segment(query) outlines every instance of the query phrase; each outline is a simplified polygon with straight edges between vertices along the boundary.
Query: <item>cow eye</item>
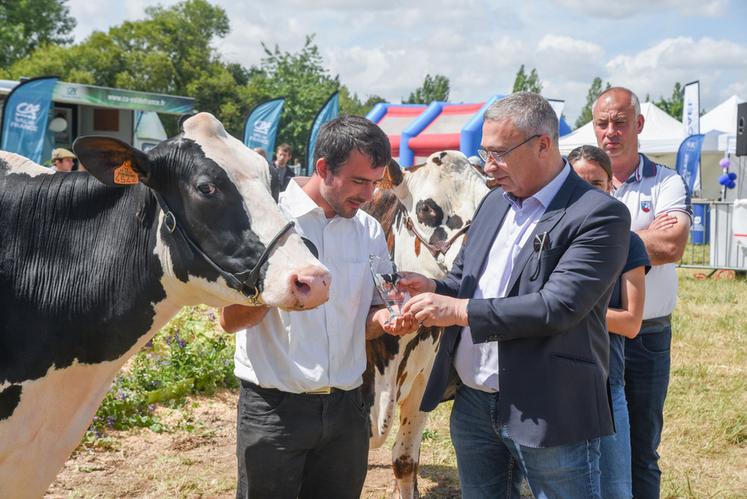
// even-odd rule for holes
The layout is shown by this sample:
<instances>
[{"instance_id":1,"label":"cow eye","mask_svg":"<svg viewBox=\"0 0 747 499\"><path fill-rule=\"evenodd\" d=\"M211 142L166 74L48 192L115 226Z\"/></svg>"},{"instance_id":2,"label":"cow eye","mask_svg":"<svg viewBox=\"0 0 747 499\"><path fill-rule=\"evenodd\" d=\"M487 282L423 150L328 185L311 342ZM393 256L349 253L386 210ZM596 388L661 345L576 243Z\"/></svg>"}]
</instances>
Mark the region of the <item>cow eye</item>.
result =
<instances>
[{"instance_id":1,"label":"cow eye","mask_svg":"<svg viewBox=\"0 0 747 499\"><path fill-rule=\"evenodd\" d=\"M204 195L205 195L209 196L214 194L216 190L216 188L213 184L209 183L202 183L197 185L197 189Z\"/></svg>"}]
</instances>

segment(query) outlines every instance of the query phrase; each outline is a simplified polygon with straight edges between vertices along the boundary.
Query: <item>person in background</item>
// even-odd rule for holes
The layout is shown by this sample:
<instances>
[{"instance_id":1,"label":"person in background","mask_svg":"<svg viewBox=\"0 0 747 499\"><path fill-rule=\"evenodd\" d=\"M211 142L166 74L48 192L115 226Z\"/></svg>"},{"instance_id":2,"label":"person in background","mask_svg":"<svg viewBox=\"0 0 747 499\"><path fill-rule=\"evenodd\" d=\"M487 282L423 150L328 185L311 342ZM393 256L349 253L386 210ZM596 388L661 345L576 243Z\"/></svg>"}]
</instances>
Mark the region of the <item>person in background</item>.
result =
<instances>
[{"instance_id":1,"label":"person in background","mask_svg":"<svg viewBox=\"0 0 747 499\"><path fill-rule=\"evenodd\" d=\"M690 196L683 179L674 171L652 161L638 151L638 136L645 126L638 97L627 88L614 87L603 91L592 108L593 126L598 146L606 152L610 159L612 168L612 195L626 205L631 214L631 227L642 239L653 267L646 276L646 294L642 326L637 337L625 340L625 387L630 419L633 497L644 499L659 497L661 476L657 451L663 429L663 410L669 382L671 334L671 316L676 304L678 281L675 264L683 255L688 238L691 221Z\"/></svg>"},{"instance_id":2,"label":"person in background","mask_svg":"<svg viewBox=\"0 0 747 499\"><path fill-rule=\"evenodd\" d=\"M627 261L620 276L615 283L606 316L610 336L609 381L615 426L615 434L601 437L600 446L601 496L606 499L629 499L632 495L630 434L628 410L625 397L624 374L624 338L636 338L641 326L645 296L645 274L650 268L650 262L643 243L639 236L631 231ZM594 146L582 146L572 150L567 159L576 173L587 182L608 194L612 186L612 170L609 158L604 151Z\"/></svg>"},{"instance_id":3,"label":"person in background","mask_svg":"<svg viewBox=\"0 0 747 499\"><path fill-rule=\"evenodd\" d=\"M53 171L60 172L69 172L74 171L77 158L73 152L63 148L57 148L52 151L51 159Z\"/></svg>"},{"instance_id":4,"label":"person in background","mask_svg":"<svg viewBox=\"0 0 747 499\"><path fill-rule=\"evenodd\" d=\"M292 150L290 145L286 143L282 143L277 147L276 154L276 158L274 165L278 173L278 177L281 184L281 191L285 191L290 181L295 175L289 164L292 157Z\"/></svg>"},{"instance_id":5,"label":"person in background","mask_svg":"<svg viewBox=\"0 0 747 499\"><path fill-rule=\"evenodd\" d=\"M369 255L375 255L389 262L387 243L379 222L358 208L371 198L377 182L382 178L392 153L387 137L379 127L364 118L351 116L331 120L320 129L315 150L313 177L294 179L280 198L279 207L296 222L296 229L312 252L331 271L330 301L311 311L289 312L273 308L232 305L221 311L221 326L228 332L236 332L235 373L241 382L237 429L238 486L236 499L359 498L367 470L370 426L361 391L362 376L366 367L365 340L385 333L400 335L416 330L417 324L411 316L390 319L388 310L380 306L369 267ZM381 272L392 272L391 266Z\"/></svg>"}]
</instances>

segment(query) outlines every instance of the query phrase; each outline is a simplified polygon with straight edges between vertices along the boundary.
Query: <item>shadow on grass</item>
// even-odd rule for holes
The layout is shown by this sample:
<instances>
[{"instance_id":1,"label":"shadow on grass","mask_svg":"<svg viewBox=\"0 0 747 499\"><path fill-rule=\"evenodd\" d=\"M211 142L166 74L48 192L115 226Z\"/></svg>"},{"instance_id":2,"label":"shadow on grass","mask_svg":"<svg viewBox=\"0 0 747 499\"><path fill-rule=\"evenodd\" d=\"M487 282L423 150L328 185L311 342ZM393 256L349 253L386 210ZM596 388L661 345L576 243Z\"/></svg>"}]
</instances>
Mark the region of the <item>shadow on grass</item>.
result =
<instances>
[{"instance_id":1,"label":"shadow on grass","mask_svg":"<svg viewBox=\"0 0 747 499\"><path fill-rule=\"evenodd\" d=\"M419 475L430 480L436 484L436 485L421 496L421 499L437 499L456 498L460 497L459 480L457 471L455 467L442 465L419 465Z\"/></svg>"}]
</instances>

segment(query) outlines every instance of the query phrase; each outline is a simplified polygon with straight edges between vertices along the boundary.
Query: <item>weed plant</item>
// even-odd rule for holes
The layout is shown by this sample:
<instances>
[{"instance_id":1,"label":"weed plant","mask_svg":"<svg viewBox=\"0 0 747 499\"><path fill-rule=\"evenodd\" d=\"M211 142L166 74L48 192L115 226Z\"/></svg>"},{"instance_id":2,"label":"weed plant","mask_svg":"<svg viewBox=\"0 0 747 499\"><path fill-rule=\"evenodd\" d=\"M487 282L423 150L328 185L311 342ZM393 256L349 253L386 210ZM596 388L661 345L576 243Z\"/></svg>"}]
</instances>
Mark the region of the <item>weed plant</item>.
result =
<instances>
[{"instance_id":1,"label":"weed plant","mask_svg":"<svg viewBox=\"0 0 747 499\"><path fill-rule=\"evenodd\" d=\"M105 397L86 435L86 443L93 443L105 436L109 429L123 430L135 427L146 427L158 432L170 429L158 418L155 409L157 404L180 405L188 394L211 394L220 388L234 388L238 386L233 371L234 337L219 330L213 309L203 306L185 308L160 331L127 365L114 380L112 387Z\"/></svg>"}]
</instances>

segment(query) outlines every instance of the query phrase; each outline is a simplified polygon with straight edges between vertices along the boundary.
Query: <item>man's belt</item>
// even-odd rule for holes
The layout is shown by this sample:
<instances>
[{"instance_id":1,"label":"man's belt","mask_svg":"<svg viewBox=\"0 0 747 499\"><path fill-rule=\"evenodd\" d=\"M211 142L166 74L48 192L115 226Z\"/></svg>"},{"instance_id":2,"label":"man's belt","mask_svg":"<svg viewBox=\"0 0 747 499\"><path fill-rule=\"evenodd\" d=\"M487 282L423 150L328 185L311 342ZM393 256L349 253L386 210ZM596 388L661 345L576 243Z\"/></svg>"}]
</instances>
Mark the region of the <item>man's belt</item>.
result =
<instances>
[{"instance_id":1,"label":"man's belt","mask_svg":"<svg viewBox=\"0 0 747 499\"><path fill-rule=\"evenodd\" d=\"M254 383L245 380L241 380L242 385L247 385L251 388L256 391L267 391L287 393L291 395L329 395L335 393L348 391L335 387L323 387L319 388L309 391L297 393L292 392L288 392L274 388L270 388L262 387Z\"/></svg>"},{"instance_id":2,"label":"man's belt","mask_svg":"<svg viewBox=\"0 0 747 499\"><path fill-rule=\"evenodd\" d=\"M663 327L671 325L671 313L670 315L654 318L642 320L641 329L649 327Z\"/></svg>"}]
</instances>

